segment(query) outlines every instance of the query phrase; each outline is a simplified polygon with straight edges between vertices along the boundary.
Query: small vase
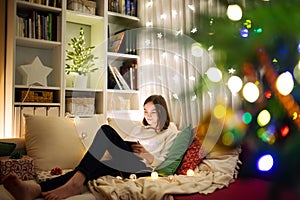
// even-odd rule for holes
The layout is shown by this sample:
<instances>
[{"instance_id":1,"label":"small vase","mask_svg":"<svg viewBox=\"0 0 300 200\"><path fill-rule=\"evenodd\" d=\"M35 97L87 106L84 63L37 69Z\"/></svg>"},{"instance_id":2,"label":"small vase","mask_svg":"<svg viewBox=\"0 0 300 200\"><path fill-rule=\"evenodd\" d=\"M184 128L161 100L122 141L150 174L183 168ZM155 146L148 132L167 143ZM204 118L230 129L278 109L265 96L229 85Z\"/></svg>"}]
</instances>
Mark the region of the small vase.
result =
<instances>
[{"instance_id":1,"label":"small vase","mask_svg":"<svg viewBox=\"0 0 300 200\"><path fill-rule=\"evenodd\" d=\"M80 75L76 73L72 73L71 71L71 73L66 75L66 87L82 89L88 88L87 87L88 76L84 75Z\"/></svg>"}]
</instances>

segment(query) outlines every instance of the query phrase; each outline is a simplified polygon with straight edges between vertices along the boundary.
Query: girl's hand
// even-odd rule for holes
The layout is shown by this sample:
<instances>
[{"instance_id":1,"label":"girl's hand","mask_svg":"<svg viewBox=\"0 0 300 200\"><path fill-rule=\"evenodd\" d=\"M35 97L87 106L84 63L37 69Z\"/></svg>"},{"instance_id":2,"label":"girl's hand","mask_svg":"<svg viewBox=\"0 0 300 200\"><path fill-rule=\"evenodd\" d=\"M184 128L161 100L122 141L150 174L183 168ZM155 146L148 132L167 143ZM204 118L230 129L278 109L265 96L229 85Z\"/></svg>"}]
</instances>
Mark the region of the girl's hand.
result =
<instances>
[{"instance_id":1,"label":"girl's hand","mask_svg":"<svg viewBox=\"0 0 300 200\"><path fill-rule=\"evenodd\" d=\"M133 154L134 153L138 156L143 159L146 159L150 165L152 163L154 158L152 154L147 151L138 141L136 144L132 144L131 146L133 150Z\"/></svg>"}]
</instances>

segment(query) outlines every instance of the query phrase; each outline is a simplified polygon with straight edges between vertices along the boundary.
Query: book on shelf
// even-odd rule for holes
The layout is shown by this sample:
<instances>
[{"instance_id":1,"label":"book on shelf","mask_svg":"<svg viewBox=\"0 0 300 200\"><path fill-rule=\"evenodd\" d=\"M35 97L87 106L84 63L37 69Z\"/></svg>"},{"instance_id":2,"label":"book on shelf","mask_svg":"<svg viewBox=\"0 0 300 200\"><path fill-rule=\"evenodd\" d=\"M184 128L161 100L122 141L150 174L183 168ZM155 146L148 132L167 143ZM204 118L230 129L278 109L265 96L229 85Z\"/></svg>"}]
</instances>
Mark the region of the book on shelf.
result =
<instances>
[{"instance_id":1,"label":"book on shelf","mask_svg":"<svg viewBox=\"0 0 300 200\"><path fill-rule=\"evenodd\" d=\"M118 33L114 35L109 38L109 46L108 48L109 52L113 52L118 53L123 42L124 36L125 36L125 32L121 32L119 33Z\"/></svg>"},{"instance_id":2,"label":"book on shelf","mask_svg":"<svg viewBox=\"0 0 300 200\"><path fill-rule=\"evenodd\" d=\"M130 87L129 86L123 77L120 73L118 69L115 67L113 67L114 73L115 73L117 78L118 78L120 83L121 83L122 87L122 89L126 90L130 90Z\"/></svg>"},{"instance_id":3,"label":"book on shelf","mask_svg":"<svg viewBox=\"0 0 300 200\"><path fill-rule=\"evenodd\" d=\"M109 65L108 68L109 68L108 73L108 89L118 89L122 90L122 88L121 84L116 76L116 74L115 74L113 69L111 65Z\"/></svg>"},{"instance_id":4,"label":"book on shelf","mask_svg":"<svg viewBox=\"0 0 300 200\"><path fill-rule=\"evenodd\" d=\"M108 10L114 12L123 14L133 16L137 16L137 0L108 0Z\"/></svg>"},{"instance_id":5,"label":"book on shelf","mask_svg":"<svg viewBox=\"0 0 300 200\"><path fill-rule=\"evenodd\" d=\"M110 72L112 75L114 79L113 81L115 82L118 87L113 87L114 89L118 89L117 88L121 90L129 90L131 89L128 84L123 77L117 68L118 67L114 67L109 64L109 68Z\"/></svg>"},{"instance_id":6,"label":"book on shelf","mask_svg":"<svg viewBox=\"0 0 300 200\"><path fill-rule=\"evenodd\" d=\"M20 1L25 1L31 3L39 4L47 6L55 7L59 8L57 7L61 7L61 0L22 0Z\"/></svg>"},{"instance_id":7,"label":"book on shelf","mask_svg":"<svg viewBox=\"0 0 300 200\"><path fill-rule=\"evenodd\" d=\"M137 37L136 33L134 30L130 30L124 29L122 30L117 32L109 38L109 44L108 48L109 52L121 53L126 54L131 54L136 55L136 45L137 41L136 37Z\"/></svg>"},{"instance_id":8,"label":"book on shelf","mask_svg":"<svg viewBox=\"0 0 300 200\"><path fill-rule=\"evenodd\" d=\"M137 90L137 71L136 62L134 61L125 61L127 62L123 62L123 64L120 68L120 73L132 90Z\"/></svg>"},{"instance_id":9,"label":"book on shelf","mask_svg":"<svg viewBox=\"0 0 300 200\"><path fill-rule=\"evenodd\" d=\"M40 13L36 11L32 11L28 13L19 13L16 20L17 25L16 26L16 35L20 37L32 38L36 39L40 39L52 41L58 41L58 32L60 24L57 20L60 20L59 16L55 14L50 12L48 13Z\"/></svg>"}]
</instances>

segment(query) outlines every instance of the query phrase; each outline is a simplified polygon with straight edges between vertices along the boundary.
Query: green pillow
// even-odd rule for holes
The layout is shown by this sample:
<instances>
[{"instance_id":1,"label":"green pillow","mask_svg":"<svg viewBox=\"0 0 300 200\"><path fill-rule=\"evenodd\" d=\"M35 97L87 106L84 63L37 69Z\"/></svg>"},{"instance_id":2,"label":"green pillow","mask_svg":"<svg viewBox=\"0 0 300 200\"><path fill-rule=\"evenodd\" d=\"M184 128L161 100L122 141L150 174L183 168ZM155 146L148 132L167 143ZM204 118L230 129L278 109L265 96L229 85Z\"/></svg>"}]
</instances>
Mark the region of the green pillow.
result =
<instances>
[{"instance_id":1,"label":"green pillow","mask_svg":"<svg viewBox=\"0 0 300 200\"><path fill-rule=\"evenodd\" d=\"M185 128L182 131L175 139L170 149L170 151L166 160L156 168L156 170L160 176L165 176L172 175L175 173L181 162L185 153L191 142L194 134L193 134L191 125L190 125Z\"/></svg>"},{"instance_id":2,"label":"green pillow","mask_svg":"<svg viewBox=\"0 0 300 200\"><path fill-rule=\"evenodd\" d=\"M16 144L15 143L5 142L0 142L0 156L10 156L10 155L14 150L16 146Z\"/></svg>"}]
</instances>

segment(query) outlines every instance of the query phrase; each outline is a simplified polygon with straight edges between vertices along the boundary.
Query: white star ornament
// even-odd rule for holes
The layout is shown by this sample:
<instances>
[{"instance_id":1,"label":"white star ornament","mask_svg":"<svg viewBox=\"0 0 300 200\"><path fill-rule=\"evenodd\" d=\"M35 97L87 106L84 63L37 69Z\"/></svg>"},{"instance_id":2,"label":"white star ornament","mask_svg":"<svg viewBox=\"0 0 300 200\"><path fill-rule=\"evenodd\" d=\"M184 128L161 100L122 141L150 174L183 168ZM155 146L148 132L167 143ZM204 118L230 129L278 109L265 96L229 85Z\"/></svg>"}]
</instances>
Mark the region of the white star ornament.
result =
<instances>
[{"instance_id":1,"label":"white star ornament","mask_svg":"<svg viewBox=\"0 0 300 200\"><path fill-rule=\"evenodd\" d=\"M50 74L53 69L49 67L43 65L41 61L37 55L34 60L31 64L24 65L20 65L19 68L20 71L23 77L23 84L28 85L26 86L34 85L47 86L47 76Z\"/></svg>"}]
</instances>

